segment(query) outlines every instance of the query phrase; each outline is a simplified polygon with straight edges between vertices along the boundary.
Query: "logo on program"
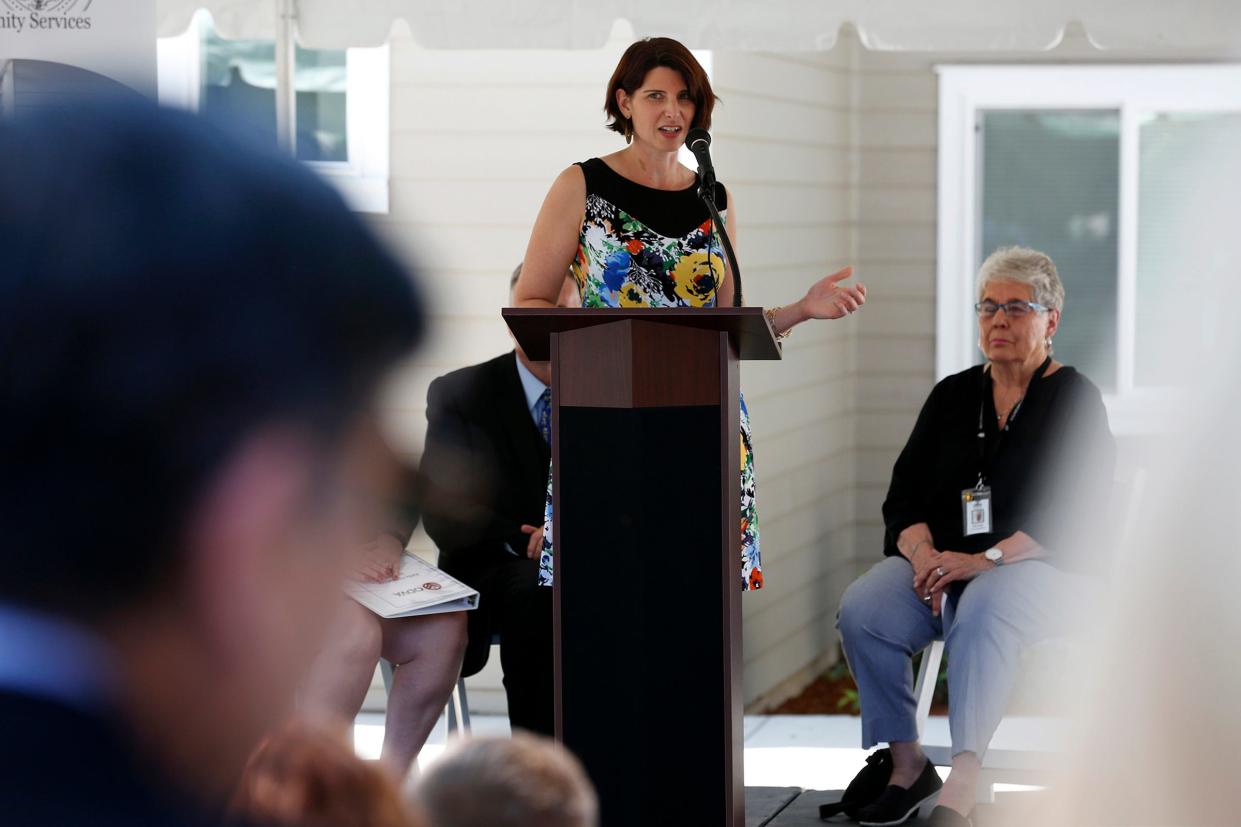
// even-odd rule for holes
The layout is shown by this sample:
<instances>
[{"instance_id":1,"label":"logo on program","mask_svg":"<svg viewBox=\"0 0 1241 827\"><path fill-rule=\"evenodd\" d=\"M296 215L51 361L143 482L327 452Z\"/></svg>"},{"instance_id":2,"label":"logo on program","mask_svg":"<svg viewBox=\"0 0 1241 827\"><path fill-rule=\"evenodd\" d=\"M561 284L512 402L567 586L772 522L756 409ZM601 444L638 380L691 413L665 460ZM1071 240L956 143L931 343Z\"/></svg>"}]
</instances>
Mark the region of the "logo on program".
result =
<instances>
[{"instance_id":1,"label":"logo on program","mask_svg":"<svg viewBox=\"0 0 1241 827\"><path fill-rule=\"evenodd\" d=\"M436 591L442 589L442 585L438 583L434 582L427 582L422 585L424 590L432 591Z\"/></svg>"}]
</instances>

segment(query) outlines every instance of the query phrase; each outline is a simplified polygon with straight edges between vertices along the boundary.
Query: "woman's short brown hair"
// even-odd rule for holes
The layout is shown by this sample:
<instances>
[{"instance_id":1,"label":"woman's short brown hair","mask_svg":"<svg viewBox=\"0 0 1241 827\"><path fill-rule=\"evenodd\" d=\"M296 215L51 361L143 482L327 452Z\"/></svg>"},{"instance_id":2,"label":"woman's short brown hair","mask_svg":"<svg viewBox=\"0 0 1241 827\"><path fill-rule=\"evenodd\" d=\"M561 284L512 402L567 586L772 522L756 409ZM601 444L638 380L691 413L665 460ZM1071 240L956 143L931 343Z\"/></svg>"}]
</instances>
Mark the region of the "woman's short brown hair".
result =
<instances>
[{"instance_id":1,"label":"woman's short brown hair","mask_svg":"<svg viewBox=\"0 0 1241 827\"><path fill-rule=\"evenodd\" d=\"M408 808L397 786L386 772L373 763L358 758L342 733L326 731L294 720L267 738L253 753L232 801L231 810L245 821L278 827L424 827L423 817Z\"/></svg>"},{"instance_id":2,"label":"woman's short brown hair","mask_svg":"<svg viewBox=\"0 0 1241 827\"><path fill-rule=\"evenodd\" d=\"M671 38L659 37L640 40L632 44L624 53L609 82L604 108L609 118L607 127L630 140L633 133L632 122L622 114L616 99L617 90L622 89L630 96L636 92L649 72L658 67L667 67L680 73L696 107L691 128L710 129L712 110L717 99L713 92L706 72L690 51L681 43Z\"/></svg>"}]
</instances>

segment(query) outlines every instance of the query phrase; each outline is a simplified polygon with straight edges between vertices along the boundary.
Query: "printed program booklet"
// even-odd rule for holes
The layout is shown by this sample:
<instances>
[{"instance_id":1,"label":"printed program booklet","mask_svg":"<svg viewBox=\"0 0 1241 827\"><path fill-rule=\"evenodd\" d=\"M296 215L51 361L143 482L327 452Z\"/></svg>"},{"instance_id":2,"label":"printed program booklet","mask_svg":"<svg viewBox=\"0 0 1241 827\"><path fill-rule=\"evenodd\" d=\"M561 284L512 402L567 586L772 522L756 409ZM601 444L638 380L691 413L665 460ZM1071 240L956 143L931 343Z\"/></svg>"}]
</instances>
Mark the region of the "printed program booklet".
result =
<instances>
[{"instance_id":1,"label":"printed program booklet","mask_svg":"<svg viewBox=\"0 0 1241 827\"><path fill-rule=\"evenodd\" d=\"M477 609L479 597L478 592L407 551L403 555L399 577L392 581L380 583L350 580L346 587L348 595L371 611L384 618L398 618Z\"/></svg>"}]
</instances>

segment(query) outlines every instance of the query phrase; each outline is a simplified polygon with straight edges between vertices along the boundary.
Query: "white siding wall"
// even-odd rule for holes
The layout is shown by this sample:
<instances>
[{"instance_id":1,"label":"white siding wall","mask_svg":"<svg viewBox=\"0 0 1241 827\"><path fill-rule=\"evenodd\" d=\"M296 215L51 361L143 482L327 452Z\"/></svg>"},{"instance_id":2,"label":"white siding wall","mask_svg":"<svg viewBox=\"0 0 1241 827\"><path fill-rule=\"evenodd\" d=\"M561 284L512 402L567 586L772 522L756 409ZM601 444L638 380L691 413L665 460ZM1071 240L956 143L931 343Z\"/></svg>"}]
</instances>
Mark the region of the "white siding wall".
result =
<instances>
[{"instance_id":1,"label":"white siding wall","mask_svg":"<svg viewBox=\"0 0 1241 827\"><path fill-rule=\"evenodd\" d=\"M743 365L743 384L754 427L759 512L766 588L743 599L746 702L777 702L822 667L835 642L833 622L838 597L853 573L852 425L855 319L803 325L787 340L783 362ZM737 205L738 245L747 305L784 305L800 297L811 282L853 260L853 48L848 44L824 54L714 53L715 88L721 98L713 129L716 164Z\"/></svg>"},{"instance_id":2,"label":"white siding wall","mask_svg":"<svg viewBox=\"0 0 1241 827\"><path fill-rule=\"evenodd\" d=\"M619 138L601 128L603 87L628 39L621 36L599 51L429 51L402 34L392 39L392 206L390 214L373 218L374 226L417 266L433 298L433 337L395 382L387 405L403 451L414 457L421 451L425 426L425 391L432 378L456 367L484 360L511 347L497 310L506 303L508 274L523 255L532 220L551 181L569 163L619 148ZM745 681L747 701L766 693L831 648L831 619L837 596L852 571L851 424L854 320L802 328L788 344L786 362L746 367L742 377L756 428L760 515L769 588L745 598ZM715 124L717 164L737 201L748 303L791 302L817 277L852 259L851 50L839 49L827 55L779 56L715 53L714 72L722 103ZM498 663L470 682L473 707L500 708ZM434 554L426 536L418 536L415 550Z\"/></svg>"},{"instance_id":3,"label":"white siding wall","mask_svg":"<svg viewBox=\"0 0 1241 827\"><path fill-rule=\"evenodd\" d=\"M912 58L860 50L858 82L858 267L870 290L870 302L858 320L858 367L854 424L856 559L858 571L863 570L880 556L883 530L880 510L893 462L932 383L934 375L937 87L930 57Z\"/></svg>"}]
</instances>

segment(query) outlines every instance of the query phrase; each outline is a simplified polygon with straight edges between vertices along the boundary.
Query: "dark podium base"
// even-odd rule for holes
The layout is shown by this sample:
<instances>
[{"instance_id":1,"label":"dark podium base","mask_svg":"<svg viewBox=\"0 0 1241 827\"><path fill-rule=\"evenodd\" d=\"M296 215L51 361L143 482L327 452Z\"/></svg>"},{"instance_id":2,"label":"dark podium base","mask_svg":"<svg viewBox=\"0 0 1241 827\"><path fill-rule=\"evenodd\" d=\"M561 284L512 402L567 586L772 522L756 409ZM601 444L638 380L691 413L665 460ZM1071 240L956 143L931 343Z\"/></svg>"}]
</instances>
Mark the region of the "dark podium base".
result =
<instances>
[{"instance_id":1,"label":"dark podium base","mask_svg":"<svg viewBox=\"0 0 1241 827\"><path fill-rule=\"evenodd\" d=\"M600 794L604 826L744 827L740 545L739 359L780 359L779 346L761 308L506 309L503 316L530 358L552 360L555 571L555 682L557 737L581 757Z\"/></svg>"},{"instance_id":2,"label":"dark podium base","mask_svg":"<svg viewBox=\"0 0 1241 827\"><path fill-rule=\"evenodd\" d=\"M639 825L721 825L728 822L724 781L730 769L722 764L730 706L722 687L725 640L721 638L720 538L721 422L718 406L627 409L560 407L559 483L560 533L554 540L575 553L556 560L557 586L562 586L558 616L573 619L573 634L566 626L561 637L562 706L560 724L564 743L583 760L599 792L604 827Z\"/></svg>"}]
</instances>

